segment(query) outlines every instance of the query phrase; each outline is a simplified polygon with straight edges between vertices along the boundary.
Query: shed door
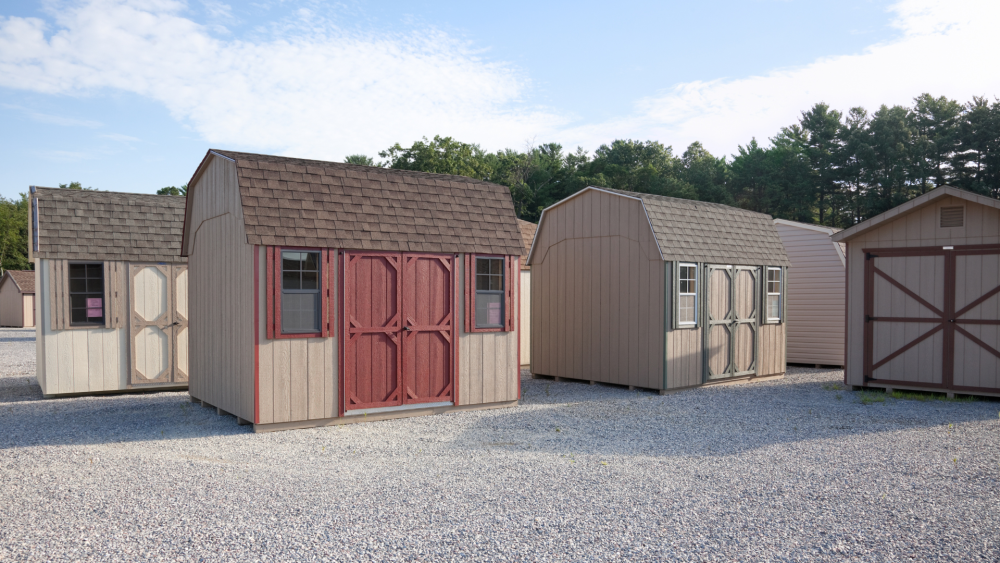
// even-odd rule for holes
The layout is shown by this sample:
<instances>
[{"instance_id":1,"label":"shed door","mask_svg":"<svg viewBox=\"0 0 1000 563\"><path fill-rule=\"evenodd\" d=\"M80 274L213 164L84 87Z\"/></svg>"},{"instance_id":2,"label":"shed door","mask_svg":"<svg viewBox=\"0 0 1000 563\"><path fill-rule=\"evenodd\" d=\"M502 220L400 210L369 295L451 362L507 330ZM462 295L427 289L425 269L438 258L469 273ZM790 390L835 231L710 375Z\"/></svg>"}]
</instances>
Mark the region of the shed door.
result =
<instances>
[{"instance_id":1,"label":"shed door","mask_svg":"<svg viewBox=\"0 0 1000 563\"><path fill-rule=\"evenodd\" d=\"M707 327L705 341L708 379L712 380L757 374L758 313L759 307L759 269L753 267L713 265L708 267L707 286Z\"/></svg>"},{"instance_id":2,"label":"shed door","mask_svg":"<svg viewBox=\"0 0 1000 563\"><path fill-rule=\"evenodd\" d=\"M172 266L173 288L173 328L172 333L173 343L174 382L187 382L189 378L188 340L189 336L188 323L188 268L185 264L181 266Z\"/></svg>"},{"instance_id":3,"label":"shed door","mask_svg":"<svg viewBox=\"0 0 1000 563\"><path fill-rule=\"evenodd\" d=\"M1000 248L947 249L933 248L866 249L864 358L866 381L974 391L978 390L991 391L1000 387L1000 334Z\"/></svg>"},{"instance_id":4,"label":"shed door","mask_svg":"<svg viewBox=\"0 0 1000 563\"><path fill-rule=\"evenodd\" d=\"M453 345L456 335L454 318L455 288L454 255L404 254L403 291L402 301L404 326L403 345L403 365L404 403L422 403L452 401Z\"/></svg>"},{"instance_id":5,"label":"shed door","mask_svg":"<svg viewBox=\"0 0 1000 563\"><path fill-rule=\"evenodd\" d=\"M402 405L400 366L402 362L401 335L402 331L400 287L402 283L401 255L397 253L365 252L346 252L345 257L344 290L344 323L345 411Z\"/></svg>"},{"instance_id":6,"label":"shed door","mask_svg":"<svg viewBox=\"0 0 1000 563\"><path fill-rule=\"evenodd\" d=\"M131 368L128 388L134 387L187 381L186 364L186 330L181 331L185 356L185 372L181 374L176 373L175 351L178 347L178 328L186 328L187 321L185 313L182 323L175 310L177 282L174 269L187 271L185 266L129 264L130 293L130 310ZM183 278L185 300L184 309L186 314L186 274Z\"/></svg>"}]
</instances>

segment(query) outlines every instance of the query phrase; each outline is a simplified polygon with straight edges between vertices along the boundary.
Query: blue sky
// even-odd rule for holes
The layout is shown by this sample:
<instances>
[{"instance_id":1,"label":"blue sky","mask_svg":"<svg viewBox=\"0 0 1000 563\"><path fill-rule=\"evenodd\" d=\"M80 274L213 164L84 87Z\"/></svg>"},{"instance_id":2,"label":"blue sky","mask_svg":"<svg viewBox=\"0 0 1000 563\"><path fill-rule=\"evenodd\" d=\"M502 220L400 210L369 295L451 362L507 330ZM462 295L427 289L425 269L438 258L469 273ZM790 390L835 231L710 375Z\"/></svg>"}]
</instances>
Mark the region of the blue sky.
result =
<instances>
[{"instance_id":1,"label":"blue sky","mask_svg":"<svg viewBox=\"0 0 1000 563\"><path fill-rule=\"evenodd\" d=\"M1000 9L998 3L975 0L843 0L839 1L763 0L720 2L337 2L262 0L244 3L209 0L73 0L32 2L7 0L0 9L0 195L11 198L31 184L49 186L72 181L107 190L145 192L186 182L209 146L338 161L354 151L372 155L395 142L408 144L422 136L449 135L493 149L553 141L590 151L616 138L656 139L680 151L697 139L715 154L730 154L753 137L763 141L815 102L826 101L838 109L907 103L924 91L966 101L973 95L1000 96L998 69Z\"/></svg>"}]
</instances>

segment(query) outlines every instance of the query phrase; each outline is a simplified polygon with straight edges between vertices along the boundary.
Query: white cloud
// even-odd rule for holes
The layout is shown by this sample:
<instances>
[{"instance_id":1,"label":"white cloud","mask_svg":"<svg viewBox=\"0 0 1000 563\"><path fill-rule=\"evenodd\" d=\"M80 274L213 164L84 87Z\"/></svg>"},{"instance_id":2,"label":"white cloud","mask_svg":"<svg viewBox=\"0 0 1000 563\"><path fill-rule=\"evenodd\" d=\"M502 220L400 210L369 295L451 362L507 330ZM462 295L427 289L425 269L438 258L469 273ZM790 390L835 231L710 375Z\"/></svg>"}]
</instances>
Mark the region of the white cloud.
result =
<instances>
[{"instance_id":1,"label":"white cloud","mask_svg":"<svg viewBox=\"0 0 1000 563\"><path fill-rule=\"evenodd\" d=\"M615 138L627 137L659 140L681 152L690 143L699 139L712 153L729 155L753 137L764 143L782 127L796 122L801 112L821 100L842 111L861 105L872 112L882 104L911 105L913 98L925 92L966 102L976 95L1000 96L1000 3L993 0L902 0L890 7L896 16L893 25L902 32L897 39L873 45L858 54L825 58L799 68L776 70L762 76L683 83L663 94L638 100L633 114L598 124L581 125L562 132L567 144L591 147Z\"/></svg>"},{"instance_id":2,"label":"white cloud","mask_svg":"<svg viewBox=\"0 0 1000 563\"><path fill-rule=\"evenodd\" d=\"M314 17L308 27L283 27L270 38L257 42L217 39L208 28L183 17L188 5L176 0L85 0L53 12L54 26L38 18L0 17L0 86L54 94L88 94L111 88L136 93L162 102L175 117L189 124L212 146L239 146L307 157L339 160L350 153L363 152L372 155L394 142L409 142L425 135L439 133L465 139L482 139L494 148L517 145L536 132L550 131L565 121L552 112L527 106L521 101L529 85L527 78L508 65L481 60L467 45L430 28L408 34L378 35L345 31Z\"/></svg>"},{"instance_id":3,"label":"white cloud","mask_svg":"<svg viewBox=\"0 0 1000 563\"><path fill-rule=\"evenodd\" d=\"M37 122L62 126L96 128L103 126L102 122L91 120L81 119L49 114L35 111L30 109L15 105L7 104L0 104L6 109L14 110Z\"/></svg>"}]
</instances>

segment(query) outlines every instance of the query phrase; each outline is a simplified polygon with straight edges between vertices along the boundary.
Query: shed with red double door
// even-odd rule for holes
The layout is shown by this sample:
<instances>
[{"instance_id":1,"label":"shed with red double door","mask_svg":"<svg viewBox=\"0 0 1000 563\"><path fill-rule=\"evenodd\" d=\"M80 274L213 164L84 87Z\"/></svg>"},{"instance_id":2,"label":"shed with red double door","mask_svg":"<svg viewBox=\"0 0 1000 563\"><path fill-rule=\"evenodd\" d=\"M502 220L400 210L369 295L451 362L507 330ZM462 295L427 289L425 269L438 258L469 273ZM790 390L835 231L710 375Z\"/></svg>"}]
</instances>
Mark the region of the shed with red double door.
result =
<instances>
[{"instance_id":1,"label":"shed with red double door","mask_svg":"<svg viewBox=\"0 0 1000 563\"><path fill-rule=\"evenodd\" d=\"M497 184L459 177L210 149L190 181L182 252L189 259L191 291L191 397L264 431L429 414L464 408L489 408L515 405L519 397L518 320L518 276L522 242L509 190Z\"/></svg>"},{"instance_id":2,"label":"shed with red double door","mask_svg":"<svg viewBox=\"0 0 1000 563\"><path fill-rule=\"evenodd\" d=\"M856 386L932 391L1000 397L1000 201L948 186L935 189L904 204L834 235L833 240L847 244L847 287L845 383Z\"/></svg>"}]
</instances>

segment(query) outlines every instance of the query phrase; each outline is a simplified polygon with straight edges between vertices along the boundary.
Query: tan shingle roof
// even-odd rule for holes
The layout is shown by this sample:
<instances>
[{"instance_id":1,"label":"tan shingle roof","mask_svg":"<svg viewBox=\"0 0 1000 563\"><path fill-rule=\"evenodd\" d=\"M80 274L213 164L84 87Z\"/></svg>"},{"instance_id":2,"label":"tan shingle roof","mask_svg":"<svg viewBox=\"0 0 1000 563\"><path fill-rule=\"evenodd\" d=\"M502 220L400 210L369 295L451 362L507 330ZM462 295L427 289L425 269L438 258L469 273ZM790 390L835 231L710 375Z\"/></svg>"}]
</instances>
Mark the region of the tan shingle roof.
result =
<instances>
[{"instance_id":1,"label":"tan shingle roof","mask_svg":"<svg viewBox=\"0 0 1000 563\"><path fill-rule=\"evenodd\" d=\"M38 204L38 251L34 254L40 258L91 260L117 260L143 262L187 262L180 254L185 208L185 197L47 188L35 188Z\"/></svg>"},{"instance_id":2,"label":"tan shingle roof","mask_svg":"<svg viewBox=\"0 0 1000 563\"><path fill-rule=\"evenodd\" d=\"M33 270L17 271L19 270L8 270L4 272L3 279L0 279L0 287L9 279L16 285L20 293L35 293L35 276Z\"/></svg>"},{"instance_id":3,"label":"tan shingle roof","mask_svg":"<svg viewBox=\"0 0 1000 563\"><path fill-rule=\"evenodd\" d=\"M641 199L648 214L650 223L664 260L670 261L679 260L720 264L790 266L785 250L770 215L719 204L603 188L599 189Z\"/></svg>"},{"instance_id":4,"label":"tan shingle roof","mask_svg":"<svg viewBox=\"0 0 1000 563\"><path fill-rule=\"evenodd\" d=\"M527 263L527 257L531 247L537 228L537 224L519 219L517 221L523 242L524 247L521 254L521 259L520 261L521 269L530 269L530 267Z\"/></svg>"},{"instance_id":5,"label":"tan shingle roof","mask_svg":"<svg viewBox=\"0 0 1000 563\"><path fill-rule=\"evenodd\" d=\"M211 151L236 161L247 239L250 244L340 248L346 249L448 253L467 252L512 255L522 254L522 242L509 189L503 186L464 177L386 169L320 161L215 150Z\"/></svg>"}]
</instances>

